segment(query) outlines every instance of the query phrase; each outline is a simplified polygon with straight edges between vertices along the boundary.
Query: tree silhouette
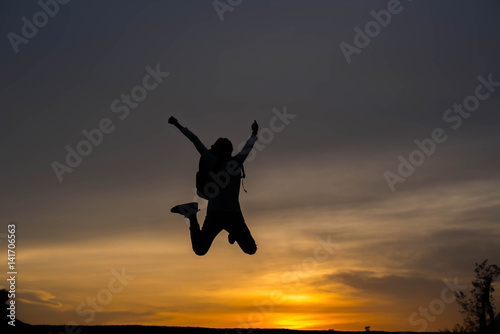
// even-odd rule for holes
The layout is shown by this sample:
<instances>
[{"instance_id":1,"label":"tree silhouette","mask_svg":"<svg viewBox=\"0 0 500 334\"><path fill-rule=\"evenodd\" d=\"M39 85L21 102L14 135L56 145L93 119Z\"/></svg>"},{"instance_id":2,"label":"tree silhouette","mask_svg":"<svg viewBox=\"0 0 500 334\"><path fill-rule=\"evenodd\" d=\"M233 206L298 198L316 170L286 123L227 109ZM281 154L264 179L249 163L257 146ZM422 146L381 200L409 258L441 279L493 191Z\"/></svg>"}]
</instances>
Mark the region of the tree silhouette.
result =
<instances>
[{"instance_id":1,"label":"tree silhouette","mask_svg":"<svg viewBox=\"0 0 500 334\"><path fill-rule=\"evenodd\" d=\"M493 294L494 290L493 283L500 274L500 267L494 264L488 265L487 259L480 263L476 263L475 273L476 277L472 282L473 288L468 295L461 291L455 293L457 302L461 308L460 312L464 317L464 327L467 331L480 332L485 332L494 327L494 315Z\"/></svg>"}]
</instances>

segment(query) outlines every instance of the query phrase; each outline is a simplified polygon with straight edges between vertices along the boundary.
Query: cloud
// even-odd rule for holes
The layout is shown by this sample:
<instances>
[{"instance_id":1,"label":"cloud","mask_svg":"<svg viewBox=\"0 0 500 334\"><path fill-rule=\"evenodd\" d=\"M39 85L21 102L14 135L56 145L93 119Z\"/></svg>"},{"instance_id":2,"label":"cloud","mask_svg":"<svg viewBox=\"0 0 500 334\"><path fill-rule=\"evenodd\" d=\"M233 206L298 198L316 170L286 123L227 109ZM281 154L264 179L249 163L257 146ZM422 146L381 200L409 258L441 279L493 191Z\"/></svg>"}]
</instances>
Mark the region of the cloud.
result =
<instances>
[{"instance_id":1,"label":"cloud","mask_svg":"<svg viewBox=\"0 0 500 334\"><path fill-rule=\"evenodd\" d=\"M443 273L447 275L456 275L462 278L468 278L472 277L474 268L476 262L481 262L487 258L493 263L500 263L500 243L498 243L500 236L498 230L492 228L486 229L463 229L451 229L441 230L422 238L420 244L425 245L425 249L421 252L416 261L415 269L425 270L430 272Z\"/></svg>"},{"instance_id":2,"label":"cloud","mask_svg":"<svg viewBox=\"0 0 500 334\"><path fill-rule=\"evenodd\" d=\"M498 224L500 221L500 205L484 203L482 206L465 210L461 212L452 216L449 220L450 224L461 226L469 226L472 224L475 226L495 226L492 224Z\"/></svg>"},{"instance_id":3,"label":"cloud","mask_svg":"<svg viewBox=\"0 0 500 334\"><path fill-rule=\"evenodd\" d=\"M167 321L173 318L173 317L162 314L161 316L158 312L152 311L137 312L129 311L104 311L102 312L97 312L96 314L95 323L106 325L115 324L140 324L152 322L156 322Z\"/></svg>"},{"instance_id":4,"label":"cloud","mask_svg":"<svg viewBox=\"0 0 500 334\"><path fill-rule=\"evenodd\" d=\"M352 311L358 314L358 319L373 319L380 326L395 326L400 330L415 330L409 320L410 315L417 311L422 307L427 307L434 300L442 298L443 290L446 298L453 298L452 292L445 290L448 286L443 280L430 278L415 272L405 275L394 274L386 275L371 271L357 270L359 271L344 271L323 276L317 283L319 288L332 293L341 289L345 290L342 296L357 303ZM460 321L457 304L451 302L447 302L443 313L439 315L439 323L456 323ZM434 323L430 325L434 328L438 324Z\"/></svg>"},{"instance_id":5,"label":"cloud","mask_svg":"<svg viewBox=\"0 0 500 334\"><path fill-rule=\"evenodd\" d=\"M57 298L48 292L39 290L20 289L17 298L18 300L28 304L35 305L44 306L52 308L60 308L63 304L55 299Z\"/></svg>"},{"instance_id":6,"label":"cloud","mask_svg":"<svg viewBox=\"0 0 500 334\"><path fill-rule=\"evenodd\" d=\"M434 128L443 126L442 112L475 91L477 76L492 73L495 80L499 78L498 4L493 1L462 5L425 2L410 5L348 66L337 48L341 40L352 42L354 26L367 22L373 2L327 1L311 6L306 0L273 6L258 0L242 4L221 24L210 2L168 4L156 1L145 4L124 1L118 16L114 6L75 2L16 57L9 49L1 63L6 100L0 124L0 147L6 158L0 169L1 196L0 209L6 221L19 221L27 290L20 291L20 304L32 322L77 320L76 305L106 286L110 269L123 265L137 270L137 286L123 293L123 300L140 300L131 296L148 295L137 303L117 303L100 315L102 323L141 321L179 323L180 316L188 324L205 321L202 317L226 317L229 305L238 312L254 311L253 299L276 287L285 289L280 276L314 254L315 240L330 235L339 246L334 254L301 282L306 294L322 290L324 304L282 305L283 312L312 310L330 320L329 311L361 321L358 313L383 315L377 306L388 302L385 324L397 313L405 323L405 314L430 301L442 285L441 278L470 279L474 263L488 257L492 263L499 263L500 163L498 122L499 90L473 114L392 194L381 174L398 167L398 155L406 156L415 149L414 138L425 139ZM254 258L243 257L237 246L229 246L224 233L219 236L207 257L197 259L190 248L189 231L183 219L170 215L169 207L192 199L198 156L191 144L163 122L170 112L175 113L207 143L222 134L241 141L248 135L245 122L257 119L267 127L272 108L285 105L297 118L247 166L247 193L241 196L245 217L260 247ZM91 129L101 118L117 116L109 109L110 102L139 83L145 66L158 63L173 75L123 123L60 185L49 166L52 161L65 159L64 146L77 144L82 128ZM0 11L7 30L20 30L20 18L33 12L34 6L8 1L9 10ZM98 9L102 19L84 29L86 19ZM403 313L397 306L398 299L406 300ZM313 280L328 272L316 286ZM341 305L346 299L359 305Z\"/></svg>"},{"instance_id":7,"label":"cloud","mask_svg":"<svg viewBox=\"0 0 500 334\"><path fill-rule=\"evenodd\" d=\"M392 275L382 276L376 272L368 271L349 271L347 272L337 273L325 276L326 281L344 284L372 297L379 297L384 299L389 298L397 300L410 300L422 298L421 296L439 292L443 285L442 281L429 278L415 274L411 276Z\"/></svg>"}]
</instances>

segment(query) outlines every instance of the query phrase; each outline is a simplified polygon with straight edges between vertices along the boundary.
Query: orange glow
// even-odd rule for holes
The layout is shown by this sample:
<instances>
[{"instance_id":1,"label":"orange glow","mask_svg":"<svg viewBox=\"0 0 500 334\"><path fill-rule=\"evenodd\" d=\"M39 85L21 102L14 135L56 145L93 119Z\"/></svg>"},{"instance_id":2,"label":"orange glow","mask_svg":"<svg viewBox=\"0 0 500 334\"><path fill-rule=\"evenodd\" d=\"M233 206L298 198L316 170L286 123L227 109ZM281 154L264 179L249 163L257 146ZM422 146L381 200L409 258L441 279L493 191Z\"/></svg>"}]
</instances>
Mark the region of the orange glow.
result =
<instances>
[{"instance_id":1,"label":"orange glow","mask_svg":"<svg viewBox=\"0 0 500 334\"><path fill-rule=\"evenodd\" d=\"M154 232L124 233L109 237L98 237L31 247L25 244L17 257L22 270L22 284L19 288L19 318L30 323L63 324L70 321L85 325L110 324L133 324L230 328L241 327L267 328L361 330L367 325L375 329L394 331L414 329L409 322L409 315L436 298L433 294L401 302L398 295L377 295L378 284L371 290L360 290L368 276L359 275L342 279L344 274L369 272L373 285L392 275L406 276L404 269L387 267L383 253L373 252L378 260L372 263L363 260L372 257L369 240L379 233L382 237L401 232L401 226L386 223L382 234L370 225L379 219L370 212L365 215L351 212L333 212L326 209L322 211L307 211L314 223L307 226L311 235L300 236L304 229L304 221L295 217L292 209L286 219L286 227L280 227L275 216L271 215L267 220L248 214L247 220L257 222L251 229L259 243L259 250L255 256L244 255L237 245L229 245L225 231L216 239L209 253L204 258L194 255L190 246L188 229L184 221L171 219ZM444 315L431 324L434 328L445 328L451 321L460 322L455 305L449 304ZM349 225L349 231L356 236L345 240L336 236L331 222L331 218ZM121 291L107 295L107 290L119 290L120 285L113 280L113 271L122 272L133 277ZM91 317L88 298L106 300L105 305ZM418 198L400 199L399 205L413 210ZM319 251L319 245L326 242L329 234L333 245L330 253ZM438 293L442 278L436 278ZM351 284L350 279L359 279ZM463 198L465 205L469 198Z\"/></svg>"}]
</instances>

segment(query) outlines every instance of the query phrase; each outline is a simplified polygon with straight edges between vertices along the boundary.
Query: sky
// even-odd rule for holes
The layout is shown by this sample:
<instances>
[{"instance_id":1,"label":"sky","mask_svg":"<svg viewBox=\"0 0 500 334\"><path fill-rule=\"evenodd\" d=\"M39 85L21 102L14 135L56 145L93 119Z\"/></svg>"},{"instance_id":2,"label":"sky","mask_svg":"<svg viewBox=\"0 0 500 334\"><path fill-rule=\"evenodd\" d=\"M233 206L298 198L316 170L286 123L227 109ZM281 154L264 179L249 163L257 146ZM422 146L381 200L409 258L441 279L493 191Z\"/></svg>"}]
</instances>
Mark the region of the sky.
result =
<instances>
[{"instance_id":1,"label":"sky","mask_svg":"<svg viewBox=\"0 0 500 334\"><path fill-rule=\"evenodd\" d=\"M496 1L356 1L350 0L135 1L73 1L55 6L53 1L41 2L52 15L37 14L43 9L37 1L6 1L0 3L0 57L2 105L0 112L0 189L2 277L7 277L7 224L16 223L16 301L18 319L33 324L133 324L179 326L356 330L433 331L450 328L462 320L451 290L470 286L476 261L500 264L500 130L500 44L500 4ZM207 255L200 257L192 252L187 221L169 211L172 206L195 199L194 186L199 156L191 143L166 121L174 115L209 147L218 137L229 137L236 149L250 136L252 121L260 123L259 140L246 163L245 189L239 196L245 220L258 244L257 254L249 256L228 242L225 230L219 234ZM86 156L67 158L68 149L84 152ZM86 133L93 133L94 144L85 146ZM200 201L200 223L206 212L206 202ZM27 26L37 19L36 33Z\"/></svg>"}]
</instances>

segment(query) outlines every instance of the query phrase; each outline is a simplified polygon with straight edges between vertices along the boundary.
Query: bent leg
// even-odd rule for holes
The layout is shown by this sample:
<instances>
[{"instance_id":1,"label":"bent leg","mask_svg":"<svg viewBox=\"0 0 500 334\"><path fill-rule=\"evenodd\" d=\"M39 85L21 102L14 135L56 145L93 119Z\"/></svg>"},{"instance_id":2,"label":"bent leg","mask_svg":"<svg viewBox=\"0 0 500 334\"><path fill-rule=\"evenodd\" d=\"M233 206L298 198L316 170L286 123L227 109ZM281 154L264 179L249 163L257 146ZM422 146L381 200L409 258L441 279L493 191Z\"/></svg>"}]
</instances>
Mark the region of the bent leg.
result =
<instances>
[{"instance_id":1,"label":"bent leg","mask_svg":"<svg viewBox=\"0 0 500 334\"><path fill-rule=\"evenodd\" d=\"M249 232L243 234L243 236L239 237L237 237L236 241L239 245L242 250L247 254L251 255L255 254L257 250L257 246L255 241L252 236L248 228L245 229Z\"/></svg>"},{"instance_id":2,"label":"bent leg","mask_svg":"<svg viewBox=\"0 0 500 334\"><path fill-rule=\"evenodd\" d=\"M257 250L257 246L255 241L252 236L244 220L243 216L238 215L231 225L228 231L233 239L234 238L242 250L247 254L251 255L255 254Z\"/></svg>"},{"instance_id":3,"label":"bent leg","mask_svg":"<svg viewBox=\"0 0 500 334\"><path fill-rule=\"evenodd\" d=\"M202 256L206 254L210 248L213 241L218 234L223 228L218 227L214 222L210 220L208 216L206 218L202 229L201 230L195 214L188 218L190 219L190 233L192 245L193 250L197 255Z\"/></svg>"}]
</instances>

